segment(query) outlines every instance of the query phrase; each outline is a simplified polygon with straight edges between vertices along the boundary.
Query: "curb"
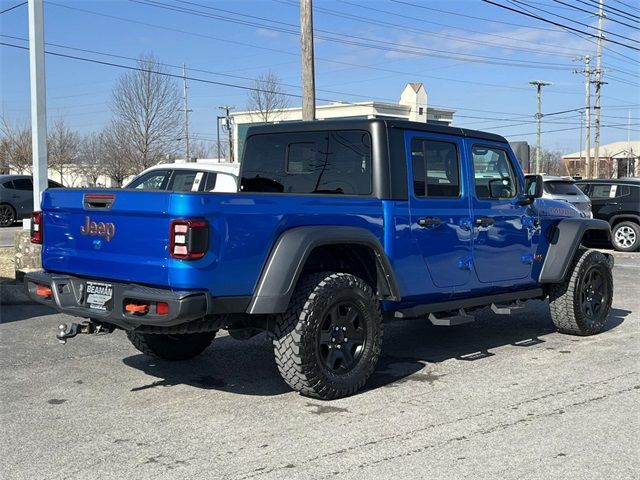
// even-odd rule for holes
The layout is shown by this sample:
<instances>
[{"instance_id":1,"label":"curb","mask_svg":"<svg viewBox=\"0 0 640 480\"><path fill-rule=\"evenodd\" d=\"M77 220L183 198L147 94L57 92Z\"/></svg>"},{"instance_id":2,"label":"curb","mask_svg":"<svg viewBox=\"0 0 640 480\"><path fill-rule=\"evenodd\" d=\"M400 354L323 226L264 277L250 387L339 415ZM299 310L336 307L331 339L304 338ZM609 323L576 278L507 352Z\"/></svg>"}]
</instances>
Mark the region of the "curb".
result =
<instances>
[{"instance_id":1,"label":"curb","mask_svg":"<svg viewBox=\"0 0 640 480\"><path fill-rule=\"evenodd\" d=\"M32 304L38 303L30 299L26 293L25 288L23 284L0 284L0 305L9 305Z\"/></svg>"}]
</instances>

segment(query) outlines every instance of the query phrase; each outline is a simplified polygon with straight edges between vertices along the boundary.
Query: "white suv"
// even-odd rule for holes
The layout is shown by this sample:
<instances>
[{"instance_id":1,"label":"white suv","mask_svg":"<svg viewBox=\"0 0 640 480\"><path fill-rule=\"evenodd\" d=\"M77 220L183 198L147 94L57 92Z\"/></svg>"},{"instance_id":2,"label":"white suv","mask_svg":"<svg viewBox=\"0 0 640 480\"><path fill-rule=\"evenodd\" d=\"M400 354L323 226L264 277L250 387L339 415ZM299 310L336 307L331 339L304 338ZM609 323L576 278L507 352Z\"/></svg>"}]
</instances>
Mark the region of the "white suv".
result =
<instances>
[{"instance_id":1,"label":"white suv","mask_svg":"<svg viewBox=\"0 0 640 480\"><path fill-rule=\"evenodd\" d=\"M157 165L145 170L123 188L150 190L167 190L183 192L237 192L239 164L201 163L171 163Z\"/></svg>"}]
</instances>

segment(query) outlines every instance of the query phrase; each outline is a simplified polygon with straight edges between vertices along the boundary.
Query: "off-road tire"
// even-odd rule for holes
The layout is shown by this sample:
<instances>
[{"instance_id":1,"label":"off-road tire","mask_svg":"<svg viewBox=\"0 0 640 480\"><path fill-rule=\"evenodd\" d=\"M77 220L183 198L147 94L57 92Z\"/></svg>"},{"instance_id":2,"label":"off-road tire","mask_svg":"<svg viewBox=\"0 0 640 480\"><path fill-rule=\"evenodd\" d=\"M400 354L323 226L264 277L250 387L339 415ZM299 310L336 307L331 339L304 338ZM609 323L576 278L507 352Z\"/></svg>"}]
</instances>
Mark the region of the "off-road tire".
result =
<instances>
[{"instance_id":1,"label":"off-road tire","mask_svg":"<svg viewBox=\"0 0 640 480\"><path fill-rule=\"evenodd\" d=\"M0 227L8 227L13 225L16 221L16 211L11 205L7 204L0 204Z\"/></svg>"},{"instance_id":2,"label":"off-road tire","mask_svg":"<svg viewBox=\"0 0 640 480\"><path fill-rule=\"evenodd\" d=\"M300 280L292 297L287 312L277 317L273 342L275 359L279 372L289 386L303 395L327 400L339 398L351 395L362 388L375 368L380 354L383 334L381 314L378 301L372 289L364 280L350 274L342 273L323 272L307 275ZM354 355L351 368L343 372L333 371L325 365L321 345L323 332L321 330L326 323L332 309L340 308L345 303L350 303L345 318L351 315L352 309L358 317L357 323L361 323L363 342L360 350Z\"/></svg>"},{"instance_id":3,"label":"off-road tire","mask_svg":"<svg viewBox=\"0 0 640 480\"><path fill-rule=\"evenodd\" d=\"M605 255L597 251L580 248L576 253L568 271L564 282L551 285L549 292L549 306L552 320L559 332L575 335L587 336L598 333L603 329L610 311L613 297L613 280L610 266ZM602 299L596 310L587 306L587 299L595 297L589 291L588 286L589 274L595 271L603 286L603 293L595 296ZM589 307L593 313L587 312Z\"/></svg>"},{"instance_id":4,"label":"off-road tire","mask_svg":"<svg viewBox=\"0 0 640 480\"><path fill-rule=\"evenodd\" d=\"M185 334L167 334L141 333L134 331L127 331L126 333L128 338L135 348L146 355L153 356L172 361L178 361L190 359L200 354L210 345L214 338L216 333L215 331L201 333Z\"/></svg>"},{"instance_id":5,"label":"off-road tire","mask_svg":"<svg viewBox=\"0 0 640 480\"><path fill-rule=\"evenodd\" d=\"M612 229L611 242L616 250L624 252L634 252L640 248L640 226L634 222L628 221L624 221L615 225Z\"/></svg>"}]
</instances>

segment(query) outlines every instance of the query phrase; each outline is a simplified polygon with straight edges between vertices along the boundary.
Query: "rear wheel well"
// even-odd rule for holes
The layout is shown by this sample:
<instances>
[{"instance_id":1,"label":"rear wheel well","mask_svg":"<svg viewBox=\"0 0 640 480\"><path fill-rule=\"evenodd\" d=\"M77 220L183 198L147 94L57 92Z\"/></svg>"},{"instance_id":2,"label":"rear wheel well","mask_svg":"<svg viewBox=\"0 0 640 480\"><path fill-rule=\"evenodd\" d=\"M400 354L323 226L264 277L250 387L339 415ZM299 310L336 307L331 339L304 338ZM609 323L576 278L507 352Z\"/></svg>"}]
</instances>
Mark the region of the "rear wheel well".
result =
<instances>
[{"instance_id":1,"label":"rear wheel well","mask_svg":"<svg viewBox=\"0 0 640 480\"><path fill-rule=\"evenodd\" d=\"M585 231L583 235L580 243L584 246L589 248L596 247L600 247L604 244L608 243L610 239L610 234L607 230L591 229Z\"/></svg>"},{"instance_id":2,"label":"rear wheel well","mask_svg":"<svg viewBox=\"0 0 640 480\"><path fill-rule=\"evenodd\" d=\"M372 248L366 245L358 244L332 244L319 246L313 249L307 258L300 278L305 275L312 273L330 271L334 272L349 273L364 280L376 292L382 296L388 295L388 287L384 281L379 281L378 268L375 253Z\"/></svg>"}]
</instances>

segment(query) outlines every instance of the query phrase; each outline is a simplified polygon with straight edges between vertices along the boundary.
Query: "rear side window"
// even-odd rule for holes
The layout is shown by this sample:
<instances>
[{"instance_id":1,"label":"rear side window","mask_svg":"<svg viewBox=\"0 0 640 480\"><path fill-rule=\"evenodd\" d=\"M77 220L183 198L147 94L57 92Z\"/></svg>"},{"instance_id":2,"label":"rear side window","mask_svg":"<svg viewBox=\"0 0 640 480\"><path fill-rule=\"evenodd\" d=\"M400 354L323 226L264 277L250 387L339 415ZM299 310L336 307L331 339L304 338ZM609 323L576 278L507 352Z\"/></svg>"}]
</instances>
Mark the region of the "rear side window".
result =
<instances>
[{"instance_id":1,"label":"rear side window","mask_svg":"<svg viewBox=\"0 0 640 480\"><path fill-rule=\"evenodd\" d=\"M572 182L556 181L549 181L547 182L543 182L544 189L547 193L561 195L579 195L583 192Z\"/></svg>"},{"instance_id":2,"label":"rear side window","mask_svg":"<svg viewBox=\"0 0 640 480\"><path fill-rule=\"evenodd\" d=\"M33 186L32 181L31 179L27 179L23 178L21 179L14 179L13 181L13 185L14 189L19 190L33 190Z\"/></svg>"},{"instance_id":3,"label":"rear side window","mask_svg":"<svg viewBox=\"0 0 640 480\"><path fill-rule=\"evenodd\" d=\"M14 188L13 183L13 181L7 181L3 183L2 182L2 187L6 189L12 189Z\"/></svg>"},{"instance_id":4,"label":"rear side window","mask_svg":"<svg viewBox=\"0 0 640 480\"><path fill-rule=\"evenodd\" d=\"M134 180L126 187L128 188L132 188L144 190L157 190L166 189L169 174L169 170L155 170L145 174Z\"/></svg>"},{"instance_id":5,"label":"rear side window","mask_svg":"<svg viewBox=\"0 0 640 480\"><path fill-rule=\"evenodd\" d=\"M591 189L590 198L613 198L622 196L630 194L628 187L614 184L594 184Z\"/></svg>"},{"instance_id":6,"label":"rear side window","mask_svg":"<svg viewBox=\"0 0 640 480\"><path fill-rule=\"evenodd\" d=\"M201 190L200 186L203 182L205 172L192 170L183 170L175 170L172 175L167 190L181 192L196 192Z\"/></svg>"},{"instance_id":7,"label":"rear side window","mask_svg":"<svg viewBox=\"0 0 640 480\"><path fill-rule=\"evenodd\" d=\"M459 160L457 148L453 143L414 138L411 144L411 155L412 161L414 193L416 197L437 198L458 197L460 193L460 187Z\"/></svg>"},{"instance_id":8,"label":"rear side window","mask_svg":"<svg viewBox=\"0 0 640 480\"><path fill-rule=\"evenodd\" d=\"M368 132L352 130L338 131L302 132L254 135L247 140L243 162L241 190L245 192L273 192L306 194L313 193L359 195L369 195L372 190L371 157L371 140Z\"/></svg>"}]
</instances>

